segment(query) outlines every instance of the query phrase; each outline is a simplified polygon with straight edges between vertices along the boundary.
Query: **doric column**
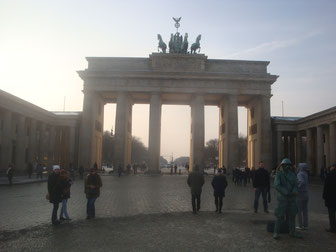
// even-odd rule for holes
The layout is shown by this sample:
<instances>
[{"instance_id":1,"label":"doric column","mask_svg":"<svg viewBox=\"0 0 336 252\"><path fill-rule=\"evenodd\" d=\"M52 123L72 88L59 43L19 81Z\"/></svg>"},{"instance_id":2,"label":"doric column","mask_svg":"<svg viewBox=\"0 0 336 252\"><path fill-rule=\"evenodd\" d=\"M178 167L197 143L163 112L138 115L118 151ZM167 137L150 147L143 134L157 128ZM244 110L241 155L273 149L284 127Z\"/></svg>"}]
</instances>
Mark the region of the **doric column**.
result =
<instances>
[{"instance_id":1,"label":"doric column","mask_svg":"<svg viewBox=\"0 0 336 252\"><path fill-rule=\"evenodd\" d=\"M153 173L159 173L160 171L160 149L161 129L161 104L162 106L161 97L159 94L152 94L150 101L149 132L149 171Z\"/></svg>"},{"instance_id":2,"label":"doric column","mask_svg":"<svg viewBox=\"0 0 336 252\"><path fill-rule=\"evenodd\" d=\"M190 169L194 169L194 165L199 165L200 169L204 170L204 162L203 158L204 154L204 97L201 95L196 95L191 102L191 135L190 158Z\"/></svg>"},{"instance_id":3,"label":"doric column","mask_svg":"<svg viewBox=\"0 0 336 252\"><path fill-rule=\"evenodd\" d=\"M2 169L7 169L9 163L11 163L12 159L12 112L6 110L5 109L4 114L2 137L2 147L1 145L2 152L1 150L2 156L1 158L2 162Z\"/></svg>"},{"instance_id":4,"label":"doric column","mask_svg":"<svg viewBox=\"0 0 336 252\"><path fill-rule=\"evenodd\" d=\"M48 157L48 167L51 168L54 163L55 151L55 145L56 133L55 126L50 126L49 131L49 140Z\"/></svg>"},{"instance_id":5,"label":"doric column","mask_svg":"<svg viewBox=\"0 0 336 252\"><path fill-rule=\"evenodd\" d=\"M260 142L260 146L259 161L263 161L267 170L272 168L272 148L271 127L270 102L270 97L266 96L262 96L260 99L260 132L258 141Z\"/></svg>"},{"instance_id":6,"label":"doric column","mask_svg":"<svg viewBox=\"0 0 336 252\"><path fill-rule=\"evenodd\" d=\"M336 128L335 123L331 123L330 125L329 123L329 152L330 158L329 157L330 164L328 165L331 165L336 162Z\"/></svg>"},{"instance_id":7,"label":"doric column","mask_svg":"<svg viewBox=\"0 0 336 252\"><path fill-rule=\"evenodd\" d=\"M296 133L296 156L295 154L296 158L296 165L298 165L302 160L302 138L301 133L302 132L298 131Z\"/></svg>"},{"instance_id":8,"label":"doric column","mask_svg":"<svg viewBox=\"0 0 336 252\"><path fill-rule=\"evenodd\" d=\"M295 141L294 141L295 139L293 133L290 133L289 135L289 139L290 149L289 147L290 153L289 158L294 165L296 163L295 156Z\"/></svg>"},{"instance_id":9,"label":"doric column","mask_svg":"<svg viewBox=\"0 0 336 252\"><path fill-rule=\"evenodd\" d=\"M25 117L21 115L18 115L17 133L16 138L16 147L15 164L15 168L19 171L23 172L25 169L25 155L26 145L25 126Z\"/></svg>"},{"instance_id":10,"label":"doric column","mask_svg":"<svg viewBox=\"0 0 336 252\"><path fill-rule=\"evenodd\" d=\"M131 163L131 158L132 124L132 105L129 98L127 97L126 93L122 92L118 94L117 101L116 111L115 130L115 135L114 158L114 166L117 170L120 164L124 170L127 165Z\"/></svg>"},{"instance_id":11,"label":"doric column","mask_svg":"<svg viewBox=\"0 0 336 252\"><path fill-rule=\"evenodd\" d=\"M36 147L36 125L37 123L35 119L31 119L30 122L29 139L28 156L28 162L32 162L32 163L36 161L36 152L37 154Z\"/></svg>"},{"instance_id":12,"label":"doric column","mask_svg":"<svg viewBox=\"0 0 336 252\"><path fill-rule=\"evenodd\" d=\"M44 162L44 158L46 149L45 150L46 134L46 124L43 122L41 122L39 132L39 162L43 163Z\"/></svg>"},{"instance_id":13,"label":"doric column","mask_svg":"<svg viewBox=\"0 0 336 252\"><path fill-rule=\"evenodd\" d=\"M322 127L320 126L317 127L316 142L316 166L314 171L312 172L315 174L317 174L319 172L323 165L323 136Z\"/></svg>"},{"instance_id":14,"label":"doric column","mask_svg":"<svg viewBox=\"0 0 336 252\"><path fill-rule=\"evenodd\" d=\"M276 138L277 142L277 166L281 162L284 156L283 152L282 135L282 131L277 131L277 140Z\"/></svg>"},{"instance_id":15,"label":"doric column","mask_svg":"<svg viewBox=\"0 0 336 252\"><path fill-rule=\"evenodd\" d=\"M307 158L306 156L307 160L306 161L308 165L310 170L312 171L313 167L312 168L313 163L312 156L312 129L307 129L306 132L306 148Z\"/></svg>"},{"instance_id":16,"label":"doric column","mask_svg":"<svg viewBox=\"0 0 336 252\"><path fill-rule=\"evenodd\" d=\"M70 126L70 130L69 143L69 162L73 164L74 166L75 156L75 140L76 128L72 126Z\"/></svg>"},{"instance_id":17,"label":"doric column","mask_svg":"<svg viewBox=\"0 0 336 252\"><path fill-rule=\"evenodd\" d=\"M94 108L93 110L94 102L94 92L85 90L84 93L83 109L81 125L80 134L79 158L79 165L83 165L84 169L87 170L91 168L93 164L91 158L93 150L92 149L92 142L94 131L94 119L95 121L94 114Z\"/></svg>"}]
</instances>

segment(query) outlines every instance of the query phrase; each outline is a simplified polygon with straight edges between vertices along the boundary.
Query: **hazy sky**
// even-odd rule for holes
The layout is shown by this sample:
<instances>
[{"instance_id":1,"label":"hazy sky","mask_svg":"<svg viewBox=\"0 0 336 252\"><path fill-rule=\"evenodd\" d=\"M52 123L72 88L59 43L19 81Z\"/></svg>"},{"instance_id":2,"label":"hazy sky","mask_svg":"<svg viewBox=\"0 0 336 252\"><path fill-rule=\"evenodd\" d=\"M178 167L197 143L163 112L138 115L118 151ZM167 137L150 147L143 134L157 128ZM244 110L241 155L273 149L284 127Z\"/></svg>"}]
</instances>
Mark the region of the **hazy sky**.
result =
<instances>
[{"instance_id":1,"label":"hazy sky","mask_svg":"<svg viewBox=\"0 0 336 252\"><path fill-rule=\"evenodd\" d=\"M54 1L42 0L21 1L11 0L0 0L0 89L10 93L48 110L58 111L63 109L64 96L66 96L66 110L81 111L83 98L81 91L84 84L75 71L87 68L86 56L123 57L146 57L157 50L157 34L160 33L167 44L171 33L175 32L173 17L182 17L180 30L182 34L188 31L190 44L194 41L198 34L202 34L201 51L211 59L267 60L271 62L268 68L269 73L279 75L279 80L272 86L271 115L281 115L281 101L284 101L284 116L305 116L335 106L336 84L336 1L316 0L268 0L200 1L196 0L172 1L115 1L83 0L79 1L63 0ZM189 154L190 108L186 106L163 106L162 119L161 155L168 156L172 154L176 157ZM148 127L149 105L134 105L133 110L133 135L138 136L147 146L148 142ZM206 123L205 141L218 136L218 107L205 107ZM105 109L105 129L110 130L115 120L115 105L108 105ZM246 136L246 110L242 107L239 111L239 131Z\"/></svg>"}]
</instances>

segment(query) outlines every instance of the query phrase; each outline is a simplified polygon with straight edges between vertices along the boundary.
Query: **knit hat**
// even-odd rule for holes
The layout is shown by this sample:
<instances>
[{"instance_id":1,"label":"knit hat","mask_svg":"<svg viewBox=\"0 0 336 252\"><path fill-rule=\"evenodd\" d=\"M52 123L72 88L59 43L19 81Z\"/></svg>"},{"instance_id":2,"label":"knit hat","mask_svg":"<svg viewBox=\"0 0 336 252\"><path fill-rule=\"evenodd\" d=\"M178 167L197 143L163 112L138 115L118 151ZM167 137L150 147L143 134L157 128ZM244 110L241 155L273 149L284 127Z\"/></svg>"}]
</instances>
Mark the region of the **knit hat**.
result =
<instances>
[{"instance_id":1,"label":"knit hat","mask_svg":"<svg viewBox=\"0 0 336 252\"><path fill-rule=\"evenodd\" d=\"M60 170L60 166L58 165L53 165L53 170Z\"/></svg>"}]
</instances>

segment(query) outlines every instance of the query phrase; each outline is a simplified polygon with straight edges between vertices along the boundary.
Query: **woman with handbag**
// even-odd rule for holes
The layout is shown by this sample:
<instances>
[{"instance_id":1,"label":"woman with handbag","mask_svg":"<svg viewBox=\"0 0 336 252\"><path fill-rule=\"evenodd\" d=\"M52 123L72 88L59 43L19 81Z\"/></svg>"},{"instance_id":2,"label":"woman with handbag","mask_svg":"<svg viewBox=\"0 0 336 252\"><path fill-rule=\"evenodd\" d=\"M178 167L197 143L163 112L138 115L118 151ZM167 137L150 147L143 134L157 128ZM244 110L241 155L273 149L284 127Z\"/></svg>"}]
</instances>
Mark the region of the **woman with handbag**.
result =
<instances>
[{"instance_id":1,"label":"woman with handbag","mask_svg":"<svg viewBox=\"0 0 336 252\"><path fill-rule=\"evenodd\" d=\"M60 220L71 220L69 217L67 210L67 202L70 197L70 188L72 184L72 180L67 176L67 173L63 168L60 173L60 184L62 191L62 205L60 213ZM63 216L64 214L65 218Z\"/></svg>"}]
</instances>

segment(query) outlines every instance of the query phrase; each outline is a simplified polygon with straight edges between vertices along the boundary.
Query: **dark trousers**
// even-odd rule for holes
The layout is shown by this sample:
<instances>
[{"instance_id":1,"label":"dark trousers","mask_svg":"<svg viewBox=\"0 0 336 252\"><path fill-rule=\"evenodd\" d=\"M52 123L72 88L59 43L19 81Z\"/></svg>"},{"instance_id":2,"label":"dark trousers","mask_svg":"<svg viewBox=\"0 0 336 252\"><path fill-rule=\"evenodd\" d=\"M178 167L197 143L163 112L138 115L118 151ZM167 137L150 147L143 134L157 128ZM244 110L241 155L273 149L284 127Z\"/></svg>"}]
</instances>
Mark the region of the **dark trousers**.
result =
<instances>
[{"instance_id":1,"label":"dark trousers","mask_svg":"<svg viewBox=\"0 0 336 252\"><path fill-rule=\"evenodd\" d=\"M95 204L96 198L88 198L87 205L87 216L90 217L94 218L95 216Z\"/></svg>"},{"instance_id":2,"label":"dark trousers","mask_svg":"<svg viewBox=\"0 0 336 252\"><path fill-rule=\"evenodd\" d=\"M258 206L260 194L262 194L264 210L268 210L267 195L267 188L265 187L259 187L261 188L256 188L255 194L254 207L255 211L259 210L258 209Z\"/></svg>"},{"instance_id":3,"label":"dark trousers","mask_svg":"<svg viewBox=\"0 0 336 252\"><path fill-rule=\"evenodd\" d=\"M335 218L336 212L336 208L334 207L328 207L329 221L330 225L330 229L334 230L335 232L336 230L336 222Z\"/></svg>"},{"instance_id":4,"label":"dark trousers","mask_svg":"<svg viewBox=\"0 0 336 252\"><path fill-rule=\"evenodd\" d=\"M215 200L216 210L220 210L218 211L221 212L223 203L223 196L215 196Z\"/></svg>"},{"instance_id":5,"label":"dark trousers","mask_svg":"<svg viewBox=\"0 0 336 252\"><path fill-rule=\"evenodd\" d=\"M192 208L194 212L199 211L200 209L200 196L202 195L198 194L192 194ZM196 207L197 205L197 209Z\"/></svg>"},{"instance_id":6,"label":"dark trousers","mask_svg":"<svg viewBox=\"0 0 336 252\"><path fill-rule=\"evenodd\" d=\"M57 219L57 213L59 206L59 202L55 203L53 203L53 204L52 218L51 219L53 224L56 223Z\"/></svg>"}]
</instances>

